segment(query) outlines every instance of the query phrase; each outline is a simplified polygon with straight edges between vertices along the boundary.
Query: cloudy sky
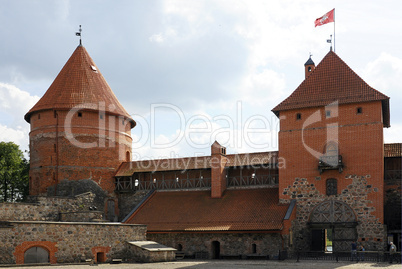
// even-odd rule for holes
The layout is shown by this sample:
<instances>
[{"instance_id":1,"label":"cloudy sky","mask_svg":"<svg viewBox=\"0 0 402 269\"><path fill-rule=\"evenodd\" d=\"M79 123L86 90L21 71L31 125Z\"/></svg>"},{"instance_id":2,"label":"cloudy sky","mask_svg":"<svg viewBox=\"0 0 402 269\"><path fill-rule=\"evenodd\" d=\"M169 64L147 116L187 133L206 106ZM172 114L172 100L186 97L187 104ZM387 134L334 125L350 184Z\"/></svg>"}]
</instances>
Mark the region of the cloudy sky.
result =
<instances>
[{"instance_id":1,"label":"cloudy sky","mask_svg":"<svg viewBox=\"0 0 402 269\"><path fill-rule=\"evenodd\" d=\"M248 0L214 1L188 0L174 1L40 0L1 0L0 8L0 141L15 141L25 151L28 147L29 124L24 121L23 116L45 92L80 42L75 33L81 24L83 44L122 104L138 123L133 130L133 159L204 155L209 154L211 145L216 139L227 148L228 153L276 150L279 124L271 109L289 95L304 80L304 65L310 54L317 65L330 50L327 41L334 32L334 23L314 28L314 20L335 7L336 53L372 87L391 97L391 128L385 130L385 142L402 142L402 100L401 89L402 67L402 2L398 0L366 1L281 0Z\"/></svg>"}]
</instances>

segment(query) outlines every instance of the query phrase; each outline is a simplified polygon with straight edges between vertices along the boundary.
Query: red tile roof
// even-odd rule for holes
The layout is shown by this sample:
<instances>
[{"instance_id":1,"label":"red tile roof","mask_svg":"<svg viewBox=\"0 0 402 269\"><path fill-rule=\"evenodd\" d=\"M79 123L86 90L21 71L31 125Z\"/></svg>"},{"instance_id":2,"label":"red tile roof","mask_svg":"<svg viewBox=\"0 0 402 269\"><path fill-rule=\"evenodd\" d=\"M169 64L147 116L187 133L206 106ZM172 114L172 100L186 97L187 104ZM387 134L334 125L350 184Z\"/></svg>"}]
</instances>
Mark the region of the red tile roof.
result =
<instances>
[{"instance_id":1,"label":"red tile roof","mask_svg":"<svg viewBox=\"0 0 402 269\"><path fill-rule=\"evenodd\" d=\"M217 199L210 198L210 191L184 191L156 192L145 201L132 215L128 217L125 223L136 224L147 224L147 232L176 232L245 231L280 231L283 225L282 223L288 209L288 205L278 205L278 188L265 188L263 189L229 189L225 191L223 198Z\"/></svg>"},{"instance_id":2,"label":"red tile roof","mask_svg":"<svg viewBox=\"0 0 402 269\"><path fill-rule=\"evenodd\" d=\"M384 126L390 127L389 104L389 97L383 94L371 87L363 80L336 54L331 50L319 64L291 95L271 110L278 116L280 111L302 108L324 106L336 101L340 104L355 103L375 101L382 101Z\"/></svg>"},{"instance_id":3,"label":"red tile roof","mask_svg":"<svg viewBox=\"0 0 402 269\"><path fill-rule=\"evenodd\" d=\"M98 110L104 107L106 112L111 114L126 117L131 123L132 127L135 127L135 122L122 106L84 47L80 45L75 50L54 81L44 95L25 116L25 121L30 122L30 117L33 112L50 109L67 110L77 106L81 109Z\"/></svg>"},{"instance_id":4,"label":"red tile roof","mask_svg":"<svg viewBox=\"0 0 402 269\"><path fill-rule=\"evenodd\" d=\"M392 144L384 144L384 157L402 157L402 143L394 143Z\"/></svg>"},{"instance_id":5,"label":"red tile roof","mask_svg":"<svg viewBox=\"0 0 402 269\"><path fill-rule=\"evenodd\" d=\"M143 172L166 171L180 170L203 169L211 168L211 156L200 156L198 157L177 158L171 159L160 159L126 162L120 166L115 176L131 176L135 172ZM259 165L262 164L273 164L277 162L278 152L263 152L259 153L232 154L226 155L228 162L226 163L226 167Z\"/></svg>"}]
</instances>

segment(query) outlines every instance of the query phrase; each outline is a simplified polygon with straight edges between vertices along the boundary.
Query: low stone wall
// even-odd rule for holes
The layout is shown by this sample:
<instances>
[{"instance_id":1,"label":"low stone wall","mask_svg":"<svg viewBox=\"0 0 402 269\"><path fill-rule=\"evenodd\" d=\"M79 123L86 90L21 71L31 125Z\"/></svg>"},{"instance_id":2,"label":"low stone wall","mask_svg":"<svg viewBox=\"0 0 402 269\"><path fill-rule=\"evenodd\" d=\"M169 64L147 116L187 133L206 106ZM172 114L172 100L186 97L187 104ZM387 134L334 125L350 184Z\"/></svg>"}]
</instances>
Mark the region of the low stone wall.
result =
<instances>
[{"instance_id":1,"label":"low stone wall","mask_svg":"<svg viewBox=\"0 0 402 269\"><path fill-rule=\"evenodd\" d=\"M29 249L33 247L40 247L46 250L49 254L49 263L68 263L79 262L86 259L101 259L100 262L107 262L114 258L127 259L129 254L128 247L126 241L131 240L145 240L146 229L146 225L131 225L116 223L86 223L23 221L1 222L0 225L0 259L0 263L5 264L24 264L24 253Z\"/></svg>"},{"instance_id":2,"label":"low stone wall","mask_svg":"<svg viewBox=\"0 0 402 269\"><path fill-rule=\"evenodd\" d=\"M186 256L192 256L197 258L200 253L202 258L213 259L217 252L219 252L220 256L226 256L241 257L245 258L249 255L253 255L268 256L269 254L270 259L278 259L279 250L282 250L282 239L280 233L163 233L157 234L147 233L147 239L175 248L180 252L184 252ZM214 253L214 244L219 246L219 250ZM219 242L219 244L213 242Z\"/></svg>"},{"instance_id":3,"label":"low stone wall","mask_svg":"<svg viewBox=\"0 0 402 269\"><path fill-rule=\"evenodd\" d=\"M130 255L132 259L131 261L147 263L158 262L167 262L175 260L176 249L162 245L158 243L151 241L137 241L133 242L127 242L130 251Z\"/></svg>"}]
</instances>

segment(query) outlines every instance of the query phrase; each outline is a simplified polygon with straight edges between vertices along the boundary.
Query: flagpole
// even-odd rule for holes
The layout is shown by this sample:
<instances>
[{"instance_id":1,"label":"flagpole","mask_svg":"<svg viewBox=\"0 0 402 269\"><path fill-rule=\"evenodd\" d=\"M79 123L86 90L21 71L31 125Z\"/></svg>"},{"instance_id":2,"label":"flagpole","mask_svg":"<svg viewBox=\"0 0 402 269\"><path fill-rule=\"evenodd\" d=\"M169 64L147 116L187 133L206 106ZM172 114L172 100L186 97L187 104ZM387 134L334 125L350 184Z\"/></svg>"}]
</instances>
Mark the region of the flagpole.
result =
<instances>
[{"instance_id":1,"label":"flagpole","mask_svg":"<svg viewBox=\"0 0 402 269\"><path fill-rule=\"evenodd\" d=\"M335 8L334 11L334 53L335 51L335 21L336 23L335 16Z\"/></svg>"}]
</instances>

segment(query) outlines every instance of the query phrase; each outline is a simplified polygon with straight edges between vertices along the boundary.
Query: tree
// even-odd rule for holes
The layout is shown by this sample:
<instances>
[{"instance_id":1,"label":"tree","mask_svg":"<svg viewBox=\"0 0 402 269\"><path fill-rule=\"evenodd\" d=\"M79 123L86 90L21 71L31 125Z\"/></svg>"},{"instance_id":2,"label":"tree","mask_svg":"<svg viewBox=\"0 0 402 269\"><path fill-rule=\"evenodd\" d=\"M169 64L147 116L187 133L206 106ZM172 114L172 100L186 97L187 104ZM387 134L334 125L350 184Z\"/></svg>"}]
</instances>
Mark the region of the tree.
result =
<instances>
[{"instance_id":1,"label":"tree","mask_svg":"<svg viewBox=\"0 0 402 269\"><path fill-rule=\"evenodd\" d=\"M5 202L11 202L24 200L28 194L29 190L29 163L24 157L22 152L17 145L12 142L0 142L0 199Z\"/></svg>"}]
</instances>

